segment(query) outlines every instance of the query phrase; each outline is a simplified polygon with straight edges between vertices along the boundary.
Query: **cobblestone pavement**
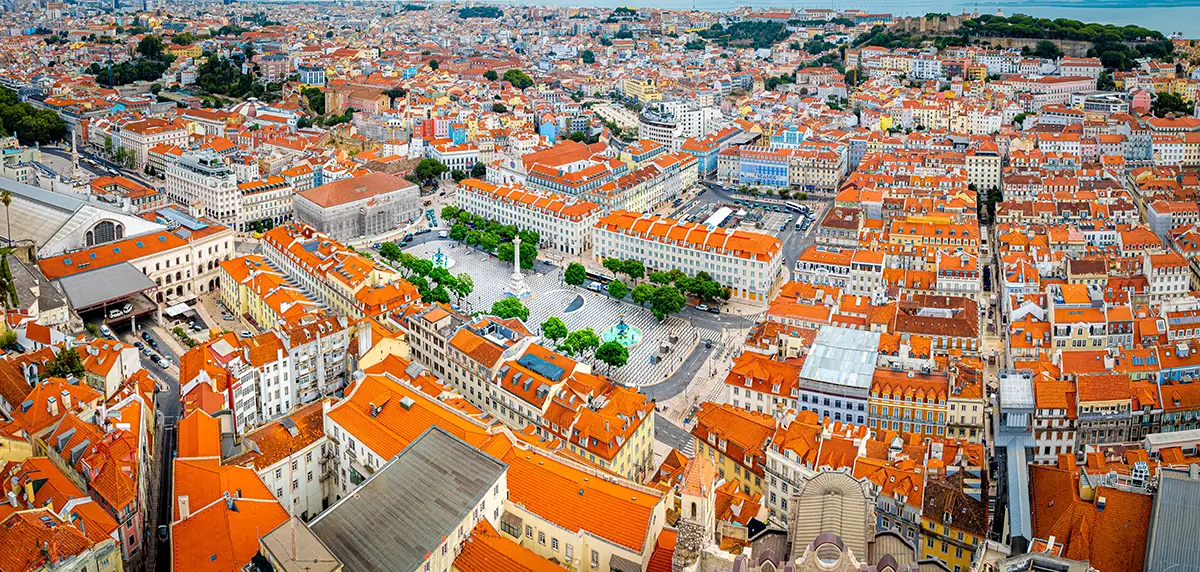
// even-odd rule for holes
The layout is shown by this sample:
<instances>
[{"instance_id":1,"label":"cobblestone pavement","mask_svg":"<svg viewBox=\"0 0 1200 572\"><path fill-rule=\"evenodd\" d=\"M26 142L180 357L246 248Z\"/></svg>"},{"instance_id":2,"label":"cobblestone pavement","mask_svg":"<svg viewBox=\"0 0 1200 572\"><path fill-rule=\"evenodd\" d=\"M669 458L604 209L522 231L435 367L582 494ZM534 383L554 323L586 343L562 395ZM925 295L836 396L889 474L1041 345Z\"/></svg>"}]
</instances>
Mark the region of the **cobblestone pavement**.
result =
<instances>
[{"instance_id":1,"label":"cobblestone pavement","mask_svg":"<svg viewBox=\"0 0 1200 572\"><path fill-rule=\"evenodd\" d=\"M606 328L617 325L623 313L626 324L641 330L643 338L640 344L630 348L628 364L609 373L606 365L594 361L595 370L619 381L638 386L651 385L665 381L680 367L695 345L706 339L720 338L720 330L694 326L686 320L672 315L660 323L649 310L628 302L617 301L606 295L562 283L561 271L538 273L526 271L525 280L531 293L523 302L531 310L527 325L537 334L541 323L551 316L559 316L571 331L591 326L601 336ZM449 269L452 274L467 273L472 277L476 289L463 301L462 309L467 312L488 311L493 303L505 297L505 290L512 270L511 265L481 252L468 250L460 246L450 248L451 243L439 241L410 246L406 251L418 257L432 258L439 248L455 262ZM658 364L651 364L651 356L659 356Z\"/></svg>"}]
</instances>

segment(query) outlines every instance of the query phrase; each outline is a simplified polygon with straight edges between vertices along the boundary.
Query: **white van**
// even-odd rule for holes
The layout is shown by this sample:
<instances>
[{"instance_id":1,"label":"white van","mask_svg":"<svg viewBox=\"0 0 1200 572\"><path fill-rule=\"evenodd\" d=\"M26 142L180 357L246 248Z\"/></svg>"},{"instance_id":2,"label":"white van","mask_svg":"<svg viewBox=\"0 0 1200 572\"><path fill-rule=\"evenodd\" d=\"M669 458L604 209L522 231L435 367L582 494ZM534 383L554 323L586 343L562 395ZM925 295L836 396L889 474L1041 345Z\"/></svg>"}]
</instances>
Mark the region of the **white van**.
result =
<instances>
[{"instance_id":1,"label":"white van","mask_svg":"<svg viewBox=\"0 0 1200 572\"><path fill-rule=\"evenodd\" d=\"M447 238L448 236L448 231L443 230L438 232L438 237L441 238Z\"/></svg>"}]
</instances>

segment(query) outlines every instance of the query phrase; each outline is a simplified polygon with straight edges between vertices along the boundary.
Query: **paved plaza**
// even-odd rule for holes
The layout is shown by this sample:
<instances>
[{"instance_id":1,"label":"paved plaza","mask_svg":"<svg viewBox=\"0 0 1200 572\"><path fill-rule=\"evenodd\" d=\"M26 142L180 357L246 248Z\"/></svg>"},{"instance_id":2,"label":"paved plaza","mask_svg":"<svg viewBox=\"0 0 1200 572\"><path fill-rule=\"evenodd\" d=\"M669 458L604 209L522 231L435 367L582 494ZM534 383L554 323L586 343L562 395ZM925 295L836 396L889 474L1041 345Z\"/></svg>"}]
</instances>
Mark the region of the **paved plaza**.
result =
<instances>
[{"instance_id":1,"label":"paved plaza","mask_svg":"<svg viewBox=\"0 0 1200 572\"><path fill-rule=\"evenodd\" d=\"M706 339L718 340L721 336L720 330L695 327L686 320L672 315L660 323L649 310L627 302L618 302L606 295L563 283L561 269L543 273L525 271L525 281L531 293L524 301L531 313L526 325L535 333L540 334L539 325L550 316L558 316L571 331L591 327L599 336L607 328L618 323L622 314L627 325L641 329L643 336L642 342L630 349L628 364L609 372L607 365L589 358L584 360L593 364L594 370L611 378L631 385L646 386L666 381L690 353L695 345ZM455 275L465 272L473 278L475 289L464 301L462 309L466 312L488 311L493 303L505 297L505 289L512 271L511 265L479 251L467 249L450 241L440 240L412 246L404 251L419 257L432 259L439 248L455 261L449 271ZM651 364L651 356L660 356L657 364Z\"/></svg>"}]
</instances>

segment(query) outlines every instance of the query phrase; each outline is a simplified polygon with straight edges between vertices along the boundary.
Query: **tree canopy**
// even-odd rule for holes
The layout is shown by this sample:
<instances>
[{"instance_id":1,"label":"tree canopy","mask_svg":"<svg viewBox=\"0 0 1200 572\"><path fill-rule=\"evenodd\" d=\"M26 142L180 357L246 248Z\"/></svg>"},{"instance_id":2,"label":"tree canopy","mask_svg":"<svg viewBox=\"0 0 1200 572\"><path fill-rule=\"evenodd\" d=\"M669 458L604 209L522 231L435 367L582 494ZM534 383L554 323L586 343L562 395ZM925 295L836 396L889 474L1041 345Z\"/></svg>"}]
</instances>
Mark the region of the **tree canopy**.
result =
<instances>
[{"instance_id":1,"label":"tree canopy","mask_svg":"<svg viewBox=\"0 0 1200 572\"><path fill-rule=\"evenodd\" d=\"M501 319L517 318L523 321L527 320L529 316L529 309L523 304L519 298L513 297L507 297L496 302L492 305L490 313Z\"/></svg>"},{"instance_id":2,"label":"tree canopy","mask_svg":"<svg viewBox=\"0 0 1200 572\"><path fill-rule=\"evenodd\" d=\"M29 145L36 143L44 144L60 140L67 134L66 124L59 114L51 110L35 107L28 103L19 103L17 93L7 88L0 88L0 123L8 133L15 134L22 143Z\"/></svg>"},{"instance_id":3,"label":"tree canopy","mask_svg":"<svg viewBox=\"0 0 1200 572\"><path fill-rule=\"evenodd\" d=\"M504 74L503 79L511 84L516 88L523 91L534 84L533 80L523 71L518 69L509 69Z\"/></svg>"}]
</instances>

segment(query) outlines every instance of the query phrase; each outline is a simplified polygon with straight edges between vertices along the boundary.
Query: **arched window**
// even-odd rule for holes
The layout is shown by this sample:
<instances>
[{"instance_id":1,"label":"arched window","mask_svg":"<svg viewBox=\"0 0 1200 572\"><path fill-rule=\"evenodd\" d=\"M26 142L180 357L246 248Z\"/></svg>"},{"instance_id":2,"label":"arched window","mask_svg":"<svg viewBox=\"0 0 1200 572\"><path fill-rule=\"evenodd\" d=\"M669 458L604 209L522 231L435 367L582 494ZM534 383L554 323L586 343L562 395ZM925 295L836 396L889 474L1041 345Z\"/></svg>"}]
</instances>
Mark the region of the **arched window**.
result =
<instances>
[{"instance_id":1,"label":"arched window","mask_svg":"<svg viewBox=\"0 0 1200 572\"><path fill-rule=\"evenodd\" d=\"M692 502L691 505L690 509L691 513L691 518L694 519L697 517L697 506L695 502Z\"/></svg>"},{"instance_id":2,"label":"arched window","mask_svg":"<svg viewBox=\"0 0 1200 572\"><path fill-rule=\"evenodd\" d=\"M86 235L88 245L103 244L112 242L122 239L124 235L123 225L107 220L98 222Z\"/></svg>"}]
</instances>

